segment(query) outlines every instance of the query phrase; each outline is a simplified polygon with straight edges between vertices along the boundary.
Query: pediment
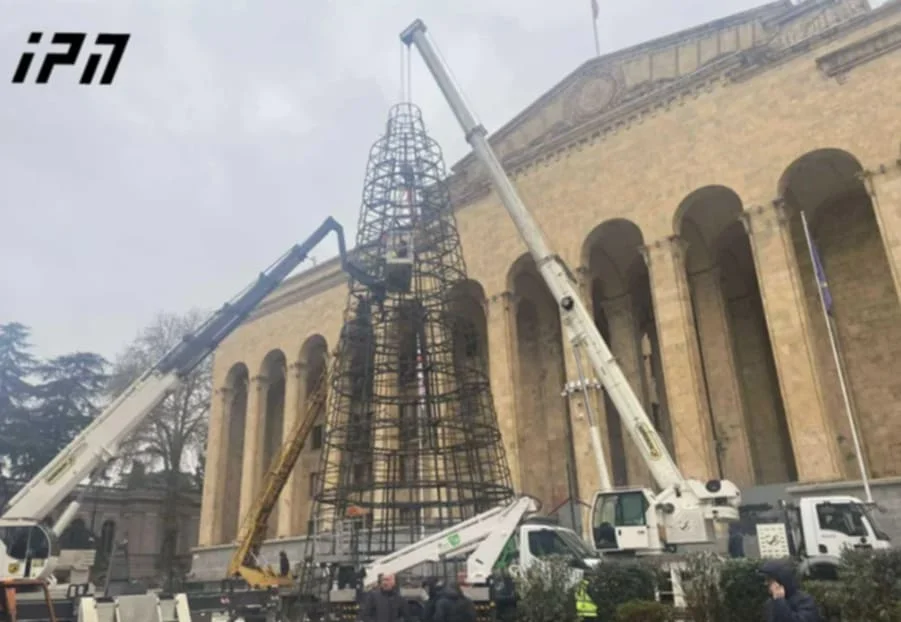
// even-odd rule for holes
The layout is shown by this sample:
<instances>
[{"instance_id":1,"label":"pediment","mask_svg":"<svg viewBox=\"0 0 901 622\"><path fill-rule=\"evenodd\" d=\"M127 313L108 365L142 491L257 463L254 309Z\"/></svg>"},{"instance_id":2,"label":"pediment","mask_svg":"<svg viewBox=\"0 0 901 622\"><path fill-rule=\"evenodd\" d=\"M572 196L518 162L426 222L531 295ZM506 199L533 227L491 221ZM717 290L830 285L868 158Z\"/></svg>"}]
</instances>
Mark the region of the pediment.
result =
<instances>
[{"instance_id":1,"label":"pediment","mask_svg":"<svg viewBox=\"0 0 901 622\"><path fill-rule=\"evenodd\" d=\"M751 10L586 62L491 137L492 145L502 162L514 161L541 150L543 146L600 118L616 117L617 109L625 111L638 100L653 100L655 92L663 93L675 83L688 82L729 60L740 56L744 64L766 64L772 52L783 49L869 10L866 0L807 0L799 4L786 0L781 0ZM486 185L474 156L470 154L453 167L452 189L457 196L466 196L474 185Z\"/></svg>"}]
</instances>

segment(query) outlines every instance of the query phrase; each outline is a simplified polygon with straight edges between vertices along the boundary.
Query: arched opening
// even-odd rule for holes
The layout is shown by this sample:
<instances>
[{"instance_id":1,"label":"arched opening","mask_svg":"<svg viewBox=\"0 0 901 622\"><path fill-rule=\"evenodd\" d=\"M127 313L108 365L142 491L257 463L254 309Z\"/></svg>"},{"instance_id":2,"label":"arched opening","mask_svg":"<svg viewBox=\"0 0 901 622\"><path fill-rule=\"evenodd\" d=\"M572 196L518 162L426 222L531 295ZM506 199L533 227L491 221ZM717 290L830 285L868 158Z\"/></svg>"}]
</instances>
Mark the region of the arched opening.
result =
<instances>
[{"instance_id":1,"label":"arched opening","mask_svg":"<svg viewBox=\"0 0 901 622\"><path fill-rule=\"evenodd\" d=\"M82 518L76 518L68 525L59 538L60 549L75 549L82 550L93 549L95 545L95 539L93 535Z\"/></svg>"},{"instance_id":2,"label":"arched opening","mask_svg":"<svg viewBox=\"0 0 901 622\"><path fill-rule=\"evenodd\" d=\"M743 209L741 201L735 192L723 186L707 186L692 193L682 201L677 211L676 232L687 244L686 269L705 384L705 395L710 413L719 475L744 486L792 481L797 477L785 413L749 239L739 219Z\"/></svg>"},{"instance_id":3,"label":"arched opening","mask_svg":"<svg viewBox=\"0 0 901 622\"><path fill-rule=\"evenodd\" d=\"M222 500L222 526L221 543L232 542L237 536L240 508L241 483L243 475L243 460L248 398L249 370L243 363L237 363L229 370L226 380L226 393L228 401L225 407L224 427L226 448L222 453L222 462L220 468L224 482Z\"/></svg>"},{"instance_id":4,"label":"arched opening","mask_svg":"<svg viewBox=\"0 0 901 622\"><path fill-rule=\"evenodd\" d=\"M114 520L109 519L102 522L100 537L98 545L98 553L108 559L115 547L116 524Z\"/></svg>"},{"instance_id":5,"label":"arched opening","mask_svg":"<svg viewBox=\"0 0 901 622\"><path fill-rule=\"evenodd\" d=\"M588 235L583 246L583 264L586 268L595 322L636 395L668 446L672 445L660 356L647 267L639 251L644 242L640 229L633 223L622 218L603 222ZM620 415L604 389L602 399L607 432L608 456L611 467L611 479L615 485L645 485L650 483L650 474L636 447L623 428Z\"/></svg>"},{"instance_id":6,"label":"arched opening","mask_svg":"<svg viewBox=\"0 0 901 622\"><path fill-rule=\"evenodd\" d=\"M518 354L516 399L518 448L521 456L521 480L526 492L540 499L545 509L550 510L577 496L578 487L568 402L560 395L566 380L561 325L556 303L539 275L531 257L526 255L515 262L509 274L510 289L515 299L515 329Z\"/></svg>"},{"instance_id":7,"label":"arched opening","mask_svg":"<svg viewBox=\"0 0 901 622\"><path fill-rule=\"evenodd\" d=\"M264 475L270 467L274 459L278 456L283 442L283 438L287 363L284 353L279 350L273 350L266 355L261 367L261 373L265 383L265 398L262 406L263 420L263 438L260 473ZM278 520L279 508L275 507L270 517L268 535L274 535Z\"/></svg>"},{"instance_id":8,"label":"arched opening","mask_svg":"<svg viewBox=\"0 0 901 622\"><path fill-rule=\"evenodd\" d=\"M317 472L322 451L325 443L326 427L326 406L329 387L325 376L329 364L327 340L319 334L307 338L301 349L299 359L302 365L301 386L302 403L298 405L300 417L305 417L311 407L315 407L315 419L308 441L295 466L294 491L292 497L295 501L292 510L294 517L292 532L298 532L308 525L313 500L321 481ZM326 392L322 397L317 396L316 391Z\"/></svg>"},{"instance_id":9,"label":"arched opening","mask_svg":"<svg viewBox=\"0 0 901 622\"><path fill-rule=\"evenodd\" d=\"M897 395L901 394L901 378L896 371L901 357L901 309L871 200L858 174L863 170L860 164L850 153L836 149L824 149L805 154L788 167L778 186L790 218L793 241L805 295L824 398L847 476L859 477L848 416L841 393L838 370L843 370L853 413L858 423L863 453L871 475L877 477L901 475L901 421L896 414ZM801 221L801 212L805 214L827 285L829 314L824 315L813 264ZM830 328L835 338L838 362L833 354L829 339Z\"/></svg>"}]
</instances>

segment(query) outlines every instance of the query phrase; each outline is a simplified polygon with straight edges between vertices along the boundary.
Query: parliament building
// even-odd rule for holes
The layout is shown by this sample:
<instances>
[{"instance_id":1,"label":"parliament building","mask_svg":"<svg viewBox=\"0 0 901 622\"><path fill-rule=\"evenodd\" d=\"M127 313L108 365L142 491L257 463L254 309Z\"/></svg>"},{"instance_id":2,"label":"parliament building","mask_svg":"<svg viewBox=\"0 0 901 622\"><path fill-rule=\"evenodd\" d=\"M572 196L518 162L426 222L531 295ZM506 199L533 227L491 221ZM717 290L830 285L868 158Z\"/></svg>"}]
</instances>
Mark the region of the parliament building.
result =
<instances>
[{"instance_id":1,"label":"parliament building","mask_svg":"<svg viewBox=\"0 0 901 622\"><path fill-rule=\"evenodd\" d=\"M686 477L732 479L748 494L777 485L800 491L859 491L860 469L838 370L842 368L862 455L878 500L901 506L901 137L901 0L891 0L874 9L864 0L778 0L745 12L587 61L492 135L491 143L555 249L572 270L601 332ZM471 154L453 166L449 181L469 279L452 293L478 337L475 354L487 360L493 398L515 487L554 509L574 495L588 504L600 482L587 434L586 398L599 416L610 477L616 485L650 483L648 471L624 434L614 407L599 387L566 395L564 388L579 376L554 302L481 166ZM258 492L265 469L300 415L342 331L349 279L335 259L289 279L215 352L214 383L198 546L229 545ZM305 534L325 431L324 417L310 437L271 521L270 538ZM825 315L802 215L809 226L828 289L829 314Z\"/></svg>"}]
</instances>

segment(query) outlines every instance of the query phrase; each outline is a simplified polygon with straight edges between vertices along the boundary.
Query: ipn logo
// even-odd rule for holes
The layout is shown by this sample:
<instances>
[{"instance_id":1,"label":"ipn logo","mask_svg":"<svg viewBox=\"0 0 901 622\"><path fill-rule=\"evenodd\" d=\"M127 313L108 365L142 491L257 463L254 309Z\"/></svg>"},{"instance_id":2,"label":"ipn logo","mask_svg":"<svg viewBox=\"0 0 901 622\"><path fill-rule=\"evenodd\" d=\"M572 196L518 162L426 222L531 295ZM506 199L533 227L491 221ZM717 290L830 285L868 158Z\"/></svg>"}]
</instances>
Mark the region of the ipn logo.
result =
<instances>
[{"instance_id":1,"label":"ipn logo","mask_svg":"<svg viewBox=\"0 0 901 622\"><path fill-rule=\"evenodd\" d=\"M79 81L80 84L87 85L94 84L94 79L107 51L108 57L100 75L99 84L104 85L112 84L130 38L130 34L101 33L97 35L94 44L95 51L90 53ZM87 37L87 33L67 32L57 32L52 35L51 44L68 46L66 52L46 53L35 78L35 84L48 84L54 67L76 65ZM35 56L33 52L26 51L21 57L12 78L12 84L24 84L28 76ZM28 45L39 45L44 37L44 32L32 32L28 38Z\"/></svg>"}]
</instances>

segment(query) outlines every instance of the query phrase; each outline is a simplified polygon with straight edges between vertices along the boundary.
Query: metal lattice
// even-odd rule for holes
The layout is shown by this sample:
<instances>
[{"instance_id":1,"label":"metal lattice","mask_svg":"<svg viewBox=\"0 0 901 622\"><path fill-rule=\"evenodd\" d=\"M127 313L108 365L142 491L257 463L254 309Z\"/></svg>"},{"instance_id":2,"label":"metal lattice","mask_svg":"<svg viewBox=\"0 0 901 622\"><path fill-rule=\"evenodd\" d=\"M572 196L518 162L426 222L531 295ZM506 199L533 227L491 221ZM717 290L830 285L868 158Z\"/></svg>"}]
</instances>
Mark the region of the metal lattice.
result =
<instances>
[{"instance_id":1,"label":"metal lattice","mask_svg":"<svg viewBox=\"0 0 901 622\"><path fill-rule=\"evenodd\" d=\"M439 146L426 133L419 108L406 102L391 108L385 134L373 145L368 163L354 261L379 287L352 280L343 331L336 351L318 493L314 501L312 528L316 550L306 556L318 562L341 561L362 564L510 499L513 490L488 382L486 351L474 325L459 314L453 296L467 278Z\"/></svg>"}]
</instances>

